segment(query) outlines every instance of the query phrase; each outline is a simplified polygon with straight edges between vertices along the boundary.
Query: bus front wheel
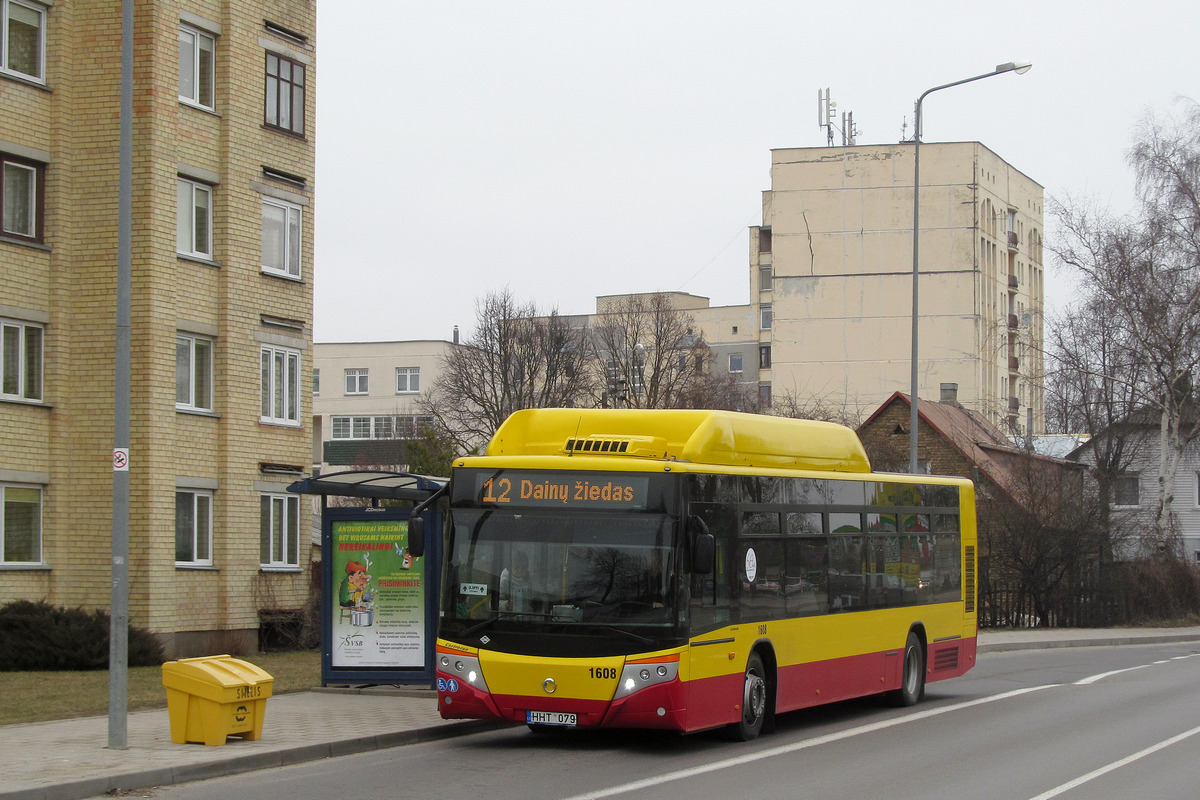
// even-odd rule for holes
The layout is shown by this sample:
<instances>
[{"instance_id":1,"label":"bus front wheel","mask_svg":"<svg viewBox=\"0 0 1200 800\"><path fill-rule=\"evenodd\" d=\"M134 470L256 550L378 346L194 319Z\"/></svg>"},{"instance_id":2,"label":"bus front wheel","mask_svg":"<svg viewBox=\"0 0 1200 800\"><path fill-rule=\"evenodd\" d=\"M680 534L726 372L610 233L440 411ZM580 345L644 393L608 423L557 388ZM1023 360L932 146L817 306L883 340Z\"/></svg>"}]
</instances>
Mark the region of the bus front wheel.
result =
<instances>
[{"instance_id":1,"label":"bus front wheel","mask_svg":"<svg viewBox=\"0 0 1200 800\"><path fill-rule=\"evenodd\" d=\"M744 676L741 719L737 722L730 724L726 731L734 741L749 741L755 739L762 730L767 710L767 698L768 686L763 661L757 653L752 653L749 657Z\"/></svg>"},{"instance_id":2,"label":"bus front wheel","mask_svg":"<svg viewBox=\"0 0 1200 800\"><path fill-rule=\"evenodd\" d=\"M919 636L914 632L910 632L907 638L903 658L901 687L888 693L886 697L891 705L899 707L913 706L923 698L925 691L925 653Z\"/></svg>"}]
</instances>

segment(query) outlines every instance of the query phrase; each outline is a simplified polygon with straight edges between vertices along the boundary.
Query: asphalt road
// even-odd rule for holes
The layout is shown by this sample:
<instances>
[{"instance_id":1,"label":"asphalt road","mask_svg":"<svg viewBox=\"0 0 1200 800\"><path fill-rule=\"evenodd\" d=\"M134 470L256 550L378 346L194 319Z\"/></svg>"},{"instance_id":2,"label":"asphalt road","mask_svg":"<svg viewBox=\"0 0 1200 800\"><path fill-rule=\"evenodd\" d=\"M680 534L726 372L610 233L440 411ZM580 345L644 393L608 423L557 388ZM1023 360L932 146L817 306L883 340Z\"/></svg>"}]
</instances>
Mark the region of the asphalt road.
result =
<instances>
[{"instance_id":1,"label":"asphalt road","mask_svg":"<svg viewBox=\"0 0 1200 800\"><path fill-rule=\"evenodd\" d=\"M546 737L515 728L154 790L158 800L223 800L233 796L264 800L364 800L368 798L436 798L440 800L577 800L611 797L633 800L652 798L826 798L901 797L1025 800L1194 799L1200 751L1200 648L1193 643L1136 646L1072 648L987 654L967 677L929 685L926 701L911 709L890 709L868 699L781 716L776 733L739 745L705 734L682 737L639 732L593 733Z\"/></svg>"}]
</instances>

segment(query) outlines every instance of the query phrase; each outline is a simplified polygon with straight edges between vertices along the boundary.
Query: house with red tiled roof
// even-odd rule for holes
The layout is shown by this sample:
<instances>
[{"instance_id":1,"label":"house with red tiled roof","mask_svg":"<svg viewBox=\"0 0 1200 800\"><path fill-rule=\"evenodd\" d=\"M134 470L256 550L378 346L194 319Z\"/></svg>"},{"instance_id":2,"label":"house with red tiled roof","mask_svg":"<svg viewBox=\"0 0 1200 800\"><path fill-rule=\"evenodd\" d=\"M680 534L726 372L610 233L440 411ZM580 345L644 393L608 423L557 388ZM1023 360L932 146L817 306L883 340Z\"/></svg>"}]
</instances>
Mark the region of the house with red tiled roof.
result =
<instances>
[{"instance_id":1,"label":"house with red tiled roof","mask_svg":"<svg viewBox=\"0 0 1200 800\"><path fill-rule=\"evenodd\" d=\"M1040 455L1014 445L1010 438L980 413L964 407L956 401L954 384L942 384L942 400L938 402L922 399L918 405L918 464L921 471L932 474L966 477L975 481L980 498L988 498L998 493L1028 510L1037 503L1031 495L1052 479L1054 485L1079 486L1082 472L1079 464L1063 459ZM907 471L909 457L911 408L908 394L896 391L858 427L858 433L871 459L875 471Z\"/></svg>"},{"instance_id":2,"label":"house with red tiled roof","mask_svg":"<svg viewBox=\"0 0 1200 800\"><path fill-rule=\"evenodd\" d=\"M1041 455L1016 445L983 415L957 404L953 385L944 386L940 403L922 399L918 405L918 463L924 472L970 478L976 485L977 523L980 547L980 623L989 626L1056 624L1080 624L1085 621L1078 587L1093 574L1098 554L1093 527L1086 522L1082 494L1084 468L1075 462ZM858 433L876 471L908 471L911 409L908 395L897 391L859 426Z\"/></svg>"}]
</instances>

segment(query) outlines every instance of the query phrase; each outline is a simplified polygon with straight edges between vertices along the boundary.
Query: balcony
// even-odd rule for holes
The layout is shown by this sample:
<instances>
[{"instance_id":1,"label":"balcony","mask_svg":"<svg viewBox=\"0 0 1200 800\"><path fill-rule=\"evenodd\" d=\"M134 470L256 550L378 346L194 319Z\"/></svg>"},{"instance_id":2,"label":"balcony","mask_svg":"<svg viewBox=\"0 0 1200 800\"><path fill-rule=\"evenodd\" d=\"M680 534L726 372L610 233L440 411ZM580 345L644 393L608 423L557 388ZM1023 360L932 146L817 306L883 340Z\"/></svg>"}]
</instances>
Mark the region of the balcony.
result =
<instances>
[{"instance_id":1,"label":"balcony","mask_svg":"<svg viewBox=\"0 0 1200 800\"><path fill-rule=\"evenodd\" d=\"M1012 290L1018 289L1018 279L1016 275L1009 274L1008 279L1008 288Z\"/></svg>"},{"instance_id":2,"label":"balcony","mask_svg":"<svg viewBox=\"0 0 1200 800\"><path fill-rule=\"evenodd\" d=\"M1008 359L1008 366L1010 372L1019 372L1019 358L1016 356L1010 356Z\"/></svg>"},{"instance_id":3,"label":"balcony","mask_svg":"<svg viewBox=\"0 0 1200 800\"><path fill-rule=\"evenodd\" d=\"M1018 397L1010 397L1008 401L1009 403L1009 413L1016 413L1020 408L1020 401Z\"/></svg>"},{"instance_id":4,"label":"balcony","mask_svg":"<svg viewBox=\"0 0 1200 800\"><path fill-rule=\"evenodd\" d=\"M1008 248L1013 251L1017 250L1019 246L1019 239L1016 231L1007 231L1007 238Z\"/></svg>"},{"instance_id":5,"label":"balcony","mask_svg":"<svg viewBox=\"0 0 1200 800\"><path fill-rule=\"evenodd\" d=\"M1015 314L1008 314L1008 329L1014 329L1018 328L1019 321L1018 320L1018 316Z\"/></svg>"}]
</instances>

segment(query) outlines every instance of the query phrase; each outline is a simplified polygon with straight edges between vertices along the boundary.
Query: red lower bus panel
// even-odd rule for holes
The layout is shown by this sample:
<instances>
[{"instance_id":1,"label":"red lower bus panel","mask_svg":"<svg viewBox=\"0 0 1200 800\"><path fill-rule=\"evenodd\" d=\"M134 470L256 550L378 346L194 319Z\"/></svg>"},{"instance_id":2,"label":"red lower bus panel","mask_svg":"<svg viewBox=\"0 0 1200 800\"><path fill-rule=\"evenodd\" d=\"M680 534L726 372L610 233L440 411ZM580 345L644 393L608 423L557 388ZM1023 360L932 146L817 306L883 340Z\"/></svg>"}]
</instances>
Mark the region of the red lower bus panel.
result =
<instances>
[{"instance_id":1,"label":"red lower bus panel","mask_svg":"<svg viewBox=\"0 0 1200 800\"><path fill-rule=\"evenodd\" d=\"M660 729L681 731L687 729L688 708L685 701L684 684L677 680L666 683L648 687L612 703L602 723L606 727Z\"/></svg>"},{"instance_id":2,"label":"red lower bus panel","mask_svg":"<svg viewBox=\"0 0 1200 800\"><path fill-rule=\"evenodd\" d=\"M686 684L688 713L686 731L695 731L717 727L740 719L741 713L740 705L744 688L744 676L740 671L733 674L710 678L690 681Z\"/></svg>"},{"instance_id":3,"label":"red lower bus panel","mask_svg":"<svg viewBox=\"0 0 1200 800\"><path fill-rule=\"evenodd\" d=\"M463 682L454 681L458 691L450 692L439 688L439 712L443 719L496 719L503 718L493 701L491 695L480 691ZM448 673L438 672L439 677L452 678Z\"/></svg>"}]
</instances>

